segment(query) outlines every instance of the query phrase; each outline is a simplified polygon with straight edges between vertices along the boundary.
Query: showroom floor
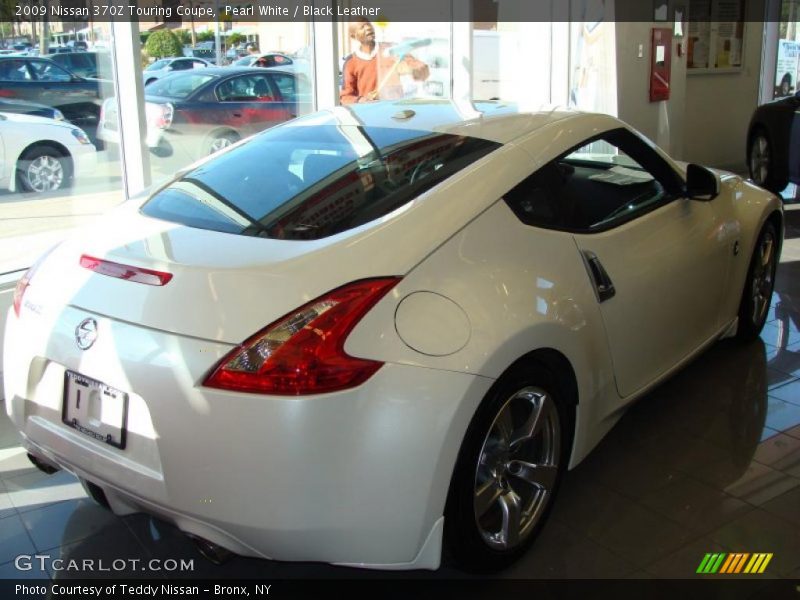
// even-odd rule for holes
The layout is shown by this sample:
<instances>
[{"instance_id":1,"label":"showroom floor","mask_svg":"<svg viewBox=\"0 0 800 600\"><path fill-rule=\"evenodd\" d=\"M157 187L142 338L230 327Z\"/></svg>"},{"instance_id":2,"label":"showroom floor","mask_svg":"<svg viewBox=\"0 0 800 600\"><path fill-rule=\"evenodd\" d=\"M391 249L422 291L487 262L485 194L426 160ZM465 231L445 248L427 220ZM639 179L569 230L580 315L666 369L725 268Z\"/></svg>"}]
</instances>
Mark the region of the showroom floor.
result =
<instances>
[{"instance_id":1,"label":"showroom floor","mask_svg":"<svg viewBox=\"0 0 800 600\"><path fill-rule=\"evenodd\" d=\"M532 549L505 576L513 578L692 578L706 552L767 552L775 554L763 577L800 578L800 209L800 205L787 205L786 240L770 317L761 340L745 346L729 340L717 344L685 370L635 404L582 465L567 474L550 521ZM104 559L194 558L194 571L171 576L248 577L342 577L386 575L313 564L288 564L236 557L220 568L199 557L192 543L173 527L142 515L117 518L93 503L72 476L63 472L49 477L32 468L18 444L17 436L2 410L0 417L0 578L35 577L74 578L82 573L15 570L15 556L40 552L53 558ZM393 576L457 577L461 574L446 563L437 573L400 573ZM95 574L117 577L159 574L133 571Z\"/></svg>"}]
</instances>

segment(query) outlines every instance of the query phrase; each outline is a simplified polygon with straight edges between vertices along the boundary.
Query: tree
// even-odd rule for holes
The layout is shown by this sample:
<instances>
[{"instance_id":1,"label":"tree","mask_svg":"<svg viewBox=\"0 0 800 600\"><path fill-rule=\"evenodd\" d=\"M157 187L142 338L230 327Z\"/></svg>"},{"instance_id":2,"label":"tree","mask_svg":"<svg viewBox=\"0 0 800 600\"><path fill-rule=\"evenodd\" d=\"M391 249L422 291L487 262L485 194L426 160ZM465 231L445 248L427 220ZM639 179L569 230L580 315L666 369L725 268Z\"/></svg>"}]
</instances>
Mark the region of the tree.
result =
<instances>
[{"instance_id":1,"label":"tree","mask_svg":"<svg viewBox=\"0 0 800 600\"><path fill-rule=\"evenodd\" d=\"M157 59L166 57L179 56L183 56L183 47L178 37L171 30L160 30L152 33L148 38L145 45L145 50L150 57Z\"/></svg>"},{"instance_id":2,"label":"tree","mask_svg":"<svg viewBox=\"0 0 800 600\"><path fill-rule=\"evenodd\" d=\"M191 45L191 35L189 31L183 29L179 29L174 31L178 37L182 45Z\"/></svg>"},{"instance_id":3,"label":"tree","mask_svg":"<svg viewBox=\"0 0 800 600\"><path fill-rule=\"evenodd\" d=\"M239 33L231 33L227 38L228 47L236 46L242 42L246 41L246 37Z\"/></svg>"},{"instance_id":4,"label":"tree","mask_svg":"<svg viewBox=\"0 0 800 600\"><path fill-rule=\"evenodd\" d=\"M215 35L213 31L206 30L201 32L197 34L197 40L200 42L210 41L214 41Z\"/></svg>"}]
</instances>

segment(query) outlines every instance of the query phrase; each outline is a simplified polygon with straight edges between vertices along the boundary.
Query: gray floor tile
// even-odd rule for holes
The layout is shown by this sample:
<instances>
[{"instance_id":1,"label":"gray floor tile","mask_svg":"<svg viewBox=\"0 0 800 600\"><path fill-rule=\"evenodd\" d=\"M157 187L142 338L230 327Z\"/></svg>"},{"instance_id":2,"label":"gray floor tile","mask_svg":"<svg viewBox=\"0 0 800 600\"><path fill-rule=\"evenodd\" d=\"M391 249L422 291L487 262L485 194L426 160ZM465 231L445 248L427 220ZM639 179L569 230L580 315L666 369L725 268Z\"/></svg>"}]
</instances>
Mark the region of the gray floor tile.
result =
<instances>
[{"instance_id":1,"label":"gray floor tile","mask_svg":"<svg viewBox=\"0 0 800 600\"><path fill-rule=\"evenodd\" d=\"M37 472L36 468L30 461L27 456L27 452L20 446L0 449L0 480L7 480L18 476Z\"/></svg>"},{"instance_id":2,"label":"gray floor tile","mask_svg":"<svg viewBox=\"0 0 800 600\"><path fill-rule=\"evenodd\" d=\"M786 575L800 567L800 533L795 525L764 510L756 509L713 532L708 536L716 542L734 552L769 552L775 554L767 569L772 574Z\"/></svg>"},{"instance_id":3,"label":"gray floor tile","mask_svg":"<svg viewBox=\"0 0 800 600\"><path fill-rule=\"evenodd\" d=\"M761 505L800 485L800 480L784 473L753 461L739 479L724 487L725 492L735 497L757 506Z\"/></svg>"},{"instance_id":4,"label":"gray floor tile","mask_svg":"<svg viewBox=\"0 0 800 600\"><path fill-rule=\"evenodd\" d=\"M4 480L5 487L14 505L21 513L41 508L48 505L67 500L81 499L86 497L83 487L73 475L64 471L60 471L52 475L48 475L37 470L31 473L17 476L11 479Z\"/></svg>"},{"instance_id":5,"label":"gray floor tile","mask_svg":"<svg viewBox=\"0 0 800 600\"><path fill-rule=\"evenodd\" d=\"M671 554L646 567L646 571L658 578L688 579L698 577L696 572L706 553L728 552L728 549L708 537L703 537L690 543Z\"/></svg>"},{"instance_id":6,"label":"gray floor tile","mask_svg":"<svg viewBox=\"0 0 800 600\"><path fill-rule=\"evenodd\" d=\"M110 512L87 499L81 500L70 500L23 513L21 517L37 549L42 551L79 541L94 535L106 532L120 525L119 519Z\"/></svg>"},{"instance_id":7,"label":"gray floor tile","mask_svg":"<svg viewBox=\"0 0 800 600\"><path fill-rule=\"evenodd\" d=\"M754 509L752 505L733 497L718 489L688 477L676 481L660 489L645 495L640 500L643 505L700 534L705 534L738 517Z\"/></svg>"},{"instance_id":8,"label":"gray floor tile","mask_svg":"<svg viewBox=\"0 0 800 600\"><path fill-rule=\"evenodd\" d=\"M760 508L793 523L796 529L795 535L800 535L800 487L796 487L791 490L765 503Z\"/></svg>"},{"instance_id":9,"label":"gray floor tile","mask_svg":"<svg viewBox=\"0 0 800 600\"><path fill-rule=\"evenodd\" d=\"M25 554L34 554L36 550L19 515L13 515L0 520L0 565L14 560L17 556Z\"/></svg>"},{"instance_id":10,"label":"gray floor tile","mask_svg":"<svg viewBox=\"0 0 800 600\"><path fill-rule=\"evenodd\" d=\"M772 397L791 403L800 405L800 379L794 379L789 382L776 388L771 389L769 393Z\"/></svg>"},{"instance_id":11,"label":"gray floor tile","mask_svg":"<svg viewBox=\"0 0 800 600\"><path fill-rule=\"evenodd\" d=\"M42 571L36 566L34 562L30 563L26 560L20 563L21 569L16 568L14 561L0 565L0 579L8 579L39 580L41 585L46 585L49 581L49 577L46 571ZM24 596L26 599L37 596L25 592ZM46 594L41 597L46 597Z\"/></svg>"},{"instance_id":12,"label":"gray floor tile","mask_svg":"<svg viewBox=\"0 0 800 600\"><path fill-rule=\"evenodd\" d=\"M772 397L770 397L768 403L768 410L765 425L778 431L785 432L799 425L800 425L800 406Z\"/></svg>"},{"instance_id":13,"label":"gray floor tile","mask_svg":"<svg viewBox=\"0 0 800 600\"><path fill-rule=\"evenodd\" d=\"M104 528L101 535L93 535L82 540L55 548L47 552L51 560L47 560L47 571L54 581L69 579L135 579L139 578L160 579L165 577L165 572L161 571L162 562L151 563L151 557L122 522L118 521L115 525ZM62 561L54 563L58 558Z\"/></svg>"}]
</instances>

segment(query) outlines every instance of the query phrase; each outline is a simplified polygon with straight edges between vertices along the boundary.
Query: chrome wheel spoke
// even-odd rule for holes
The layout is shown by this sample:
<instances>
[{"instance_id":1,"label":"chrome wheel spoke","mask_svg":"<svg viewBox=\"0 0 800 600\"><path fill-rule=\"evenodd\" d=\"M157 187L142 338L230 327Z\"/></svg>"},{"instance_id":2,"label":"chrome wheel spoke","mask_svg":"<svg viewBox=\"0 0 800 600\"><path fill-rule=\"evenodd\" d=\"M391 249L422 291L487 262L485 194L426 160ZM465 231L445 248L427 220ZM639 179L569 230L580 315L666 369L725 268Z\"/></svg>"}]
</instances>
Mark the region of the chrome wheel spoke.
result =
<instances>
[{"instance_id":1,"label":"chrome wheel spoke","mask_svg":"<svg viewBox=\"0 0 800 600\"><path fill-rule=\"evenodd\" d=\"M478 488L475 493L475 513L478 518L484 516L503 494L503 490L495 479L490 479Z\"/></svg>"},{"instance_id":2,"label":"chrome wheel spoke","mask_svg":"<svg viewBox=\"0 0 800 600\"><path fill-rule=\"evenodd\" d=\"M552 490L555 484L558 473L557 467L551 465L530 463L516 460L511 460L508 465L508 473L513 476L548 492Z\"/></svg>"},{"instance_id":3,"label":"chrome wheel spoke","mask_svg":"<svg viewBox=\"0 0 800 600\"><path fill-rule=\"evenodd\" d=\"M499 541L504 547L512 547L518 543L520 534L522 512L521 499L513 490L509 490L500 497L500 504L502 511L502 524L498 535Z\"/></svg>"},{"instance_id":4,"label":"chrome wheel spoke","mask_svg":"<svg viewBox=\"0 0 800 600\"><path fill-rule=\"evenodd\" d=\"M498 416L495 423L495 427L500 438L506 446L510 445L511 443L513 432L513 422L511 413L510 404L507 404Z\"/></svg>"},{"instance_id":5,"label":"chrome wheel spoke","mask_svg":"<svg viewBox=\"0 0 800 600\"><path fill-rule=\"evenodd\" d=\"M510 446L514 446L536 437L547 417L547 414L550 409L551 402L546 394L530 393L530 397L531 411L526 421L522 426L515 430L511 438Z\"/></svg>"}]
</instances>

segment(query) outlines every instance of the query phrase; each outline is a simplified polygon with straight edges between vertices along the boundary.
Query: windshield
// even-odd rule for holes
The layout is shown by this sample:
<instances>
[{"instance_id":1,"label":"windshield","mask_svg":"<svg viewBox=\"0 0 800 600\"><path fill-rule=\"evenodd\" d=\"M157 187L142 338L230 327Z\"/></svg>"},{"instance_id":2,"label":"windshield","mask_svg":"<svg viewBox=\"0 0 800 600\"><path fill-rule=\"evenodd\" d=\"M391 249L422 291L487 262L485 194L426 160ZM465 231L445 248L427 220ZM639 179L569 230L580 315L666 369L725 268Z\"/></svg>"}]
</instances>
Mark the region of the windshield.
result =
<instances>
[{"instance_id":1,"label":"windshield","mask_svg":"<svg viewBox=\"0 0 800 600\"><path fill-rule=\"evenodd\" d=\"M169 65L170 61L162 59L155 62L146 67L146 71L160 70L164 68Z\"/></svg>"},{"instance_id":2,"label":"windshield","mask_svg":"<svg viewBox=\"0 0 800 600\"><path fill-rule=\"evenodd\" d=\"M246 56L236 60L233 64L236 66L249 66L252 61L253 63L254 57L250 56Z\"/></svg>"},{"instance_id":3,"label":"windshield","mask_svg":"<svg viewBox=\"0 0 800 600\"><path fill-rule=\"evenodd\" d=\"M146 93L149 97L151 95L179 99L186 98L199 88L216 77L209 75L203 75L192 72L174 75L160 79L150 84L146 88Z\"/></svg>"},{"instance_id":4,"label":"windshield","mask_svg":"<svg viewBox=\"0 0 800 600\"><path fill-rule=\"evenodd\" d=\"M276 239L301 240L319 239L342 232L387 215L497 148L500 144L476 138L405 129L321 125L273 128L194 170L155 194L141 209L146 215L203 229Z\"/></svg>"}]
</instances>

